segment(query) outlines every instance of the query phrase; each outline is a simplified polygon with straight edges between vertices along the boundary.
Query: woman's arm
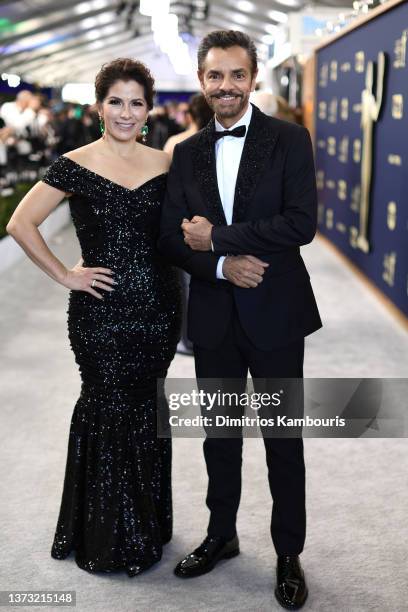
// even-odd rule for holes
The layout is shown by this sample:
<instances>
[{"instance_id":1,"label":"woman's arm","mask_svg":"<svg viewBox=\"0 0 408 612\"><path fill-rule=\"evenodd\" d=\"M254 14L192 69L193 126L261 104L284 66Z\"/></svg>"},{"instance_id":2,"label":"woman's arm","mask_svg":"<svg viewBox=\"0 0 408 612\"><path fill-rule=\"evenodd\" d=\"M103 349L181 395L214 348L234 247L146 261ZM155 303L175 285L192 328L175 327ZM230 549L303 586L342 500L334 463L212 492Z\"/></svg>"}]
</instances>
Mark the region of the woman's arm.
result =
<instances>
[{"instance_id":1,"label":"woman's arm","mask_svg":"<svg viewBox=\"0 0 408 612\"><path fill-rule=\"evenodd\" d=\"M40 225L66 196L65 192L39 181L24 197L14 212L6 228L7 232L16 240L33 262L55 281L70 289L85 291L102 300L103 296L90 286L95 279L94 287L112 292L114 282L110 275L114 272L105 268L85 268L79 263L71 269L67 269L63 263L51 252L38 229Z\"/></svg>"}]
</instances>

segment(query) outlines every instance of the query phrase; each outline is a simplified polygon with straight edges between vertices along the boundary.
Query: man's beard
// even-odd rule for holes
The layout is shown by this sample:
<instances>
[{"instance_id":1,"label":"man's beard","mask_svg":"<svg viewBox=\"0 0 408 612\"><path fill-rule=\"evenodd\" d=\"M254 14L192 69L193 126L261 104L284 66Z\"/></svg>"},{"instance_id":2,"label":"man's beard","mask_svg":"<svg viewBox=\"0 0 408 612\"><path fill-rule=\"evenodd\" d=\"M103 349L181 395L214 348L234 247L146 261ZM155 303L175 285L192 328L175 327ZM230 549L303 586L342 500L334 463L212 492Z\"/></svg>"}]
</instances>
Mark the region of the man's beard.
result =
<instances>
[{"instance_id":1,"label":"man's beard","mask_svg":"<svg viewBox=\"0 0 408 612\"><path fill-rule=\"evenodd\" d=\"M211 109L216 113L219 118L229 118L233 117L238 114L244 109L248 102L249 96L241 93L221 91L216 94L211 95L207 97L207 101ZM230 95L236 97L236 102L230 106L222 107L222 105L217 103L218 99L225 95Z\"/></svg>"}]
</instances>

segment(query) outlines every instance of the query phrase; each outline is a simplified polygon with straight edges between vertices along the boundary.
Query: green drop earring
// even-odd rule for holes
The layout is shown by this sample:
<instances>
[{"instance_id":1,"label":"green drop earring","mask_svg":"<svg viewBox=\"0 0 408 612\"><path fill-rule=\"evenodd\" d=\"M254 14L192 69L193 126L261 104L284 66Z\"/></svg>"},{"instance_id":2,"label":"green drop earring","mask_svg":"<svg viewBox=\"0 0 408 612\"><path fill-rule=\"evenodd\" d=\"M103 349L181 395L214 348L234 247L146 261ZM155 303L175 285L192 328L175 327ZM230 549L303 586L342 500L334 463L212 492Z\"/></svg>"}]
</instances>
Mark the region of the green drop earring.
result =
<instances>
[{"instance_id":1,"label":"green drop earring","mask_svg":"<svg viewBox=\"0 0 408 612\"><path fill-rule=\"evenodd\" d=\"M147 124L145 124L141 129L142 138L142 142L145 143L147 139L146 138L149 131Z\"/></svg>"},{"instance_id":2,"label":"green drop earring","mask_svg":"<svg viewBox=\"0 0 408 612\"><path fill-rule=\"evenodd\" d=\"M102 137L103 136L105 131L104 121L102 117L100 115L99 120L99 126Z\"/></svg>"}]
</instances>

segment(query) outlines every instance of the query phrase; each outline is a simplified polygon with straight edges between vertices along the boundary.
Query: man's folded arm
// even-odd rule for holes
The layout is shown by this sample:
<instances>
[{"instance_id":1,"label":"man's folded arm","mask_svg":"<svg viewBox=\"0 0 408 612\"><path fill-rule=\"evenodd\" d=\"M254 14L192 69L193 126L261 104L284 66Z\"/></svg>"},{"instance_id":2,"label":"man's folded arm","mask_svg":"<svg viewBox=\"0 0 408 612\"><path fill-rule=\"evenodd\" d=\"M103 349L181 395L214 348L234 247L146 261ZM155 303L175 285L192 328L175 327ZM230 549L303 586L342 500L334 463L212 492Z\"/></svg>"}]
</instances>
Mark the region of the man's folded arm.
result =
<instances>
[{"instance_id":1,"label":"man's folded arm","mask_svg":"<svg viewBox=\"0 0 408 612\"><path fill-rule=\"evenodd\" d=\"M171 263L183 269L195 277L212 282L217 283L216 271L219 257L212 252L203 252L193 251L189 246L185 244L181 224L184 218L190 219L191 214L188 208L181 178L181 164L179 147L175 146L172 164L168 175L166 195L164 200L161 218L160 234L158 242L159 251L169 259Z\"/></svg>"},{"instance_id":2,"label":"man's folded arm","mask_svg":"<svg viewBox=\"0 0 408 612\"><path fill-rule=\"evenodd\" d=\"M220 255L231 254L235 255L250 253L254 255L279 251L304 245L312 241L316 231L317 217L317 198L312 144L309 133L306 129L300 129L289 149L287 156L283 181L283 205L281 213L267 218L224 226L213 227L211 237L215 254Z\"/></svg>"}]
</instances>

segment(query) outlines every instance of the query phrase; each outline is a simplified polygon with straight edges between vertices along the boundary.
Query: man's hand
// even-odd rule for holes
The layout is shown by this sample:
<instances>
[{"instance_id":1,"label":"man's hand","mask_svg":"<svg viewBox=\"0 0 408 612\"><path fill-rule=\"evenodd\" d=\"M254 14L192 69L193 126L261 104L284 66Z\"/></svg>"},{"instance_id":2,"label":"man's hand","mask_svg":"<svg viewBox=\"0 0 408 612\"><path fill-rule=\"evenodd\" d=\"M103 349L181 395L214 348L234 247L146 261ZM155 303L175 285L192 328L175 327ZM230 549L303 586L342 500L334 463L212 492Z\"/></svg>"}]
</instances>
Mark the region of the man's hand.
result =
<instances>
[{"instance_id":1,"label":"man's hand","mask_svg":"<svg viewBox=\"0 0 408 612\"><path fill-rule=\"evenodd\" d=\"M239 255L237 256L227 256L223 263L222 272L226 279L238 287L247 288L252 288L256 287L262 282L265 269L270 265L251 255Z\"/></svg>"},{"instance_id":2,"label":"man's hand","mask_svg":"<svg viewBox=\"0 0 408 612\"><path fill-rule=\"evenodd\" d=\"M184 235L184 242L192 249L196 251L207 251L211 250L211 230L213 226L205 217L194 216L191 221L184 219L181 225Z\"/></svg>"}]
</instances>

